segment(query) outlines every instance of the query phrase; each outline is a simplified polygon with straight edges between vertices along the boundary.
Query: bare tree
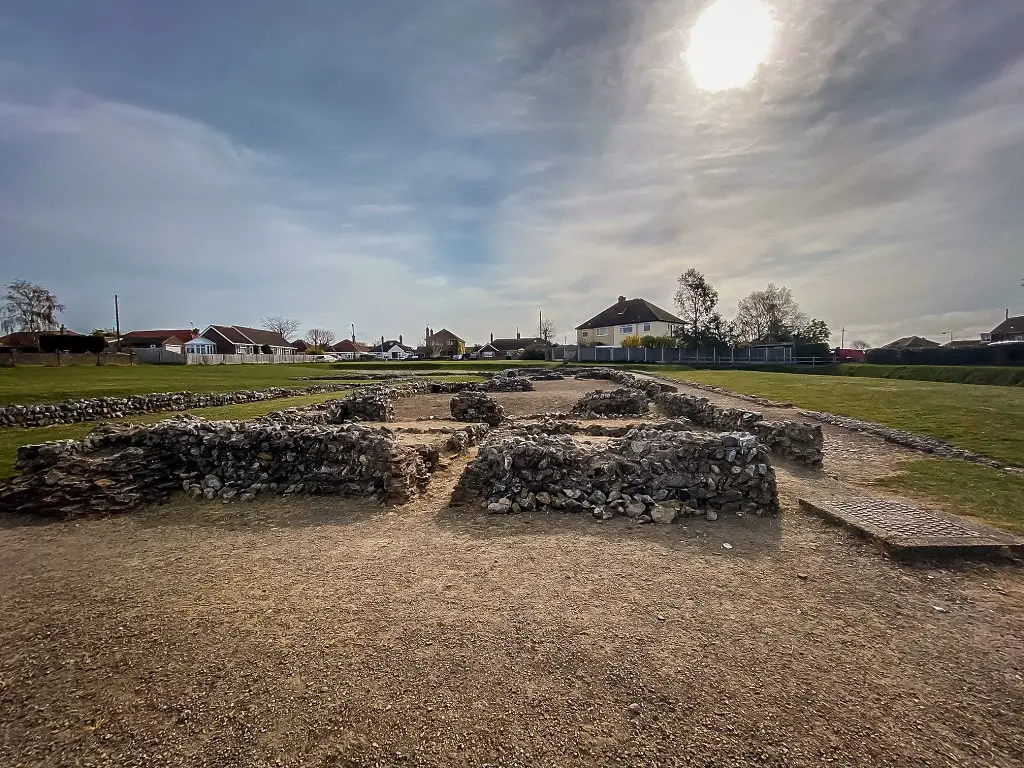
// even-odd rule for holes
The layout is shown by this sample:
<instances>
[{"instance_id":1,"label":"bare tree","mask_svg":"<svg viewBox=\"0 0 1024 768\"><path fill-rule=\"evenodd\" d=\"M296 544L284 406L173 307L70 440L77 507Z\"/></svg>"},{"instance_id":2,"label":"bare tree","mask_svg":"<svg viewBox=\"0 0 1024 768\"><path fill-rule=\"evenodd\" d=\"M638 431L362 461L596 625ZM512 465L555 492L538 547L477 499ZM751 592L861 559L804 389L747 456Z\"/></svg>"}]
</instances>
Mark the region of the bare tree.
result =
<instances>
[{"instance_id":1,"label":"bare tree","mask_svg":"<svg viewBox=\"0 0 1024 768\"><path fill-rule=\"evenodd\" d=\"M542 318L539 323L538 332L539 338L541 338L548 342L552 341L558 331L556 323L551 318Z\"/></svg>"},{"instance_id":2,"label":"bare tree","mask_svg":"<svg viewBox=\"0 0 1024 768\"><path fill-rule=\"evenodd\" d=\"M290 340L290 338L301 326L300 320L279 316L273 316L262 319L262 328L276 332L282 336L285 340Z\"/></svg>"},{"instance_id":3,"label":"bare tree","mask_svg":"<svg viewBox=\"0 0 1024 768\"><path fill-rule=\"evenodd\" d=\"M717 292L700 271L691 268L678 277L678 287L674 297L674 302L680 317L684 321L685 331L690 337L699 338L705 335L712 321L719 296Z\"/></svg>"},{"instance_id":4,"label":"bare tree","mask_svg":"<svg viewBox=\"0 0 1024 768\"><path fill-rule=\"evenodd\" d=\"M806 314L801 311L790 290L785 287L777 287L771 282L765 290L755 291L739 302L738 313L734 321L736 328L743 339L750 342L759 341L778 341L807 326L810 321Z\"/></svg>"},{"instance_id":5,"label":"bare tree","mask_svg":"<svg viewBox=\"0 0 1024 768\"><path fill-rule=\"evenodd\" d=\"M306 340L312 347L320 349L325 349L333 344L336 338L334 332L330 330L321 328L314 328L309 330L306 336Z\"/></svg>"},{"instance_id":6,"label":"bare tree","mask_svg":"<svg viewBox=\"0 0 1024 768\"><path fill-rule=\"evenodd\" d=\"M867 350L871 348L870 344L865 341L860 339L855 339L850 344L850 348L857 350Z\"/></svg>"},{"instance_id":7,"label":"bare tree","mask_svg":"<svg viewBox=\"0 0 1024 768\"><path fill-rule=\"evenodd\" d=\"M7 285L0 309L0 326L6 332L24 331L38 333L57 329L59 322L56 316L66 310L65 306L59 302L56 296L40 285L22 280L15 280Z\"/></svg>"}]
</instances>

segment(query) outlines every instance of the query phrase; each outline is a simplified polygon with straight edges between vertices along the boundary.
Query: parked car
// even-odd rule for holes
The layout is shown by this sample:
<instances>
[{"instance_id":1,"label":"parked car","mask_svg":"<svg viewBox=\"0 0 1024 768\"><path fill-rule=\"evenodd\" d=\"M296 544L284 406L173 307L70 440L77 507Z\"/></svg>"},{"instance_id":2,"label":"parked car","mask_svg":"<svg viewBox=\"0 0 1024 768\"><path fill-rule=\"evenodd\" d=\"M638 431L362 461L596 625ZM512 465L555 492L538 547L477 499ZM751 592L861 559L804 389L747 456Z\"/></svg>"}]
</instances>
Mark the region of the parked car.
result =
<instances>
[{"instance_id":1,"label":"parked car","mask_svg":"<svg viewBox=\"0 0 1024 768\"><path fill-rule=\"evenodd\" d=\"M334 355L326 354L320 354L313 357L313 362L340 362L340 358Z\"/></svg>"},{"instance_id":2,"label":"parked car","mask_svg":"<svg viewBox=\"0 0 1024 768\"><path fill-rule=\"evenodd\" d=\"M454 361L458 361L463 359L463 355L453 355L451 359Z\"/></svg>"}]
</instances>

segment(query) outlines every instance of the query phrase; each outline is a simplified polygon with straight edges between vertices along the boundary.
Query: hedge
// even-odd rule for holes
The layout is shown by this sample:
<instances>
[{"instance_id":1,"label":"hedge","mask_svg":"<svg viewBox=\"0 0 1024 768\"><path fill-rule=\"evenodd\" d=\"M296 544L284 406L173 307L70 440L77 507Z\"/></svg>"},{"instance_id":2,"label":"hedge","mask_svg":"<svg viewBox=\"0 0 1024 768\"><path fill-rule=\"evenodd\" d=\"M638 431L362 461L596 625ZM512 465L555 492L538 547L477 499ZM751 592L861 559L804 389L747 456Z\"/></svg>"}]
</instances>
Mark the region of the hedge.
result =
<instances>
[{"instance_id":1,"label":"hedge","mask_svg":"<svg viewBox=\"0 0 1024 768\"><path fill-rule=\"evenodd\" d=\"M963 348L935 347L931 348L894 350L881 348L869 350L866 354L866 362L871 364L888 365L975 366L1007 366L1024 365L1024 344L998 344L981 347Z\"/></svg>"}]
</instances>

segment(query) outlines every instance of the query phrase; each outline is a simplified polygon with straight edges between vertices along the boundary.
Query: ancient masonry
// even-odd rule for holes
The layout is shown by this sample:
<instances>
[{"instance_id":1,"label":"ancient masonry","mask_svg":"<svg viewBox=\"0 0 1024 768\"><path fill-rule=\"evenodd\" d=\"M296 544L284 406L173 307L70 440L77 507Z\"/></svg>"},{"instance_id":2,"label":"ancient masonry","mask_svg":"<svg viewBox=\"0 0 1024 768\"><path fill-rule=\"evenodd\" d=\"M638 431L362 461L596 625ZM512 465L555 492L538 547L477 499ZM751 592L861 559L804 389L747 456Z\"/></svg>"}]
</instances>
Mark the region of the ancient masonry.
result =
<instances>
[{"instance_id":1,"label":"ancient masonry","mask_svg":"<svg viewBox=\"0 0 1024 768\"><path fill-rule=\"evenodd\" d=\"M820 426L788 421L764 421L760 413L721 407L702 397L675 393L664 393L657 396L656 403L667 415L686 418L697 425L719 430L742 430L752 433L772 452L782 457L813 466L821 466L823 458L824 435Z\"/></svg>"},{"instance_id":2,"label":"ancient masonry","mask_svg":"<svg viewBox=\"0 0 1024 768\"><path fill-rule=\"evenodd\" d=\"M467 502L477 499L492 513L503 514L535 509L588 513L601 520L620 515L646 522L669 523L682 516L702 514L713 520L723 513L739 515L775 515L778 511L777 481L766 450L753 436L742 434L712 434L653 429L633 429L622 439L615 439L600 447L581 445L568 436L494 437L484 444L461 478L452 501Z\"/></svg>"},{"instance_id":3,"label":"ancient masonry","mask_svg":"<svg viewBox=\"0 0 1024 768\"><path fill-rule=\"evenodd\" d=\"M484 422L495 428L501 424L505 417L504 408L492 398L483 393L475 392L462 392L453 397L450 404L450 411L452 416L456 421L465 422Z\"/></svg>"},{"instance_id":4,"label":"ancient masonry","mask_svg":"<svg viewBox=\"0 0 1024 768\"><path fill-rule=\"evenodd\" d=\"M396 502L407 501L425 488L443 453L460 453L474 445L489 427L477 423L449 432L443 443L405 445L389 431L352 422L351 418L384 417L377 420L391 420L392 399L415 392L419 387L365 389L346 399L307 408L290 409L250 422L211 421L183 415L151 426L101 425L82 441L59 441L20 449L17 467L23 474L0 483L0 507L6 511L61 516L129 511L147 503L165 500L174 489L182 488L191 496L246 501L261 493L373 496Z\"/></svg>"},{"instance_id":5,"label":"ancient masonry","mask_svg":"<svg viewBox=\"0 0 1024 768\"><path fill-rule=\"evenodd\" d=\"M587 419L642 415L648 413L650 409L650 400L644 392L638 389L624 387L613 390L597 390L587 393L576 402L571 411L571 415Z\"/></svg>"},{"instance_id":6,"label":"ancient masonry","mask_svg":"<svg viewBox=\"0 0 1024 768\"><path fill-rule=\"evenodd\" d=\"M198 408L229 405L293 397L309 394L320 394L353 389L351 384L322 384L303 389L273 387L262 391L244 390L222 393L177 392L145 394L122 397L103 397L66 401L50 404L0 406L0 426L37 427L119 418L146 413L188 410Z\"/></svg>"}]
</instances>

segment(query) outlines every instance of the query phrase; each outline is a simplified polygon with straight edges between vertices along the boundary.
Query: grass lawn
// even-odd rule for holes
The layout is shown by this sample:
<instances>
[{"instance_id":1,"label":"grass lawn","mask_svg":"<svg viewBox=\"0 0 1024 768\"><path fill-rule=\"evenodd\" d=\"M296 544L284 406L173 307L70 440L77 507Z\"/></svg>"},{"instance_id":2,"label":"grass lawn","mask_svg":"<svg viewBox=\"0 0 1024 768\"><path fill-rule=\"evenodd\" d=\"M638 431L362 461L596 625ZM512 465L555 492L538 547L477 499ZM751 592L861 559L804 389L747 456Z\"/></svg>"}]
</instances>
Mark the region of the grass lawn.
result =
<instances>
[{"instance_id":1,"label":"grass lawn","mask_svg":"<svg viewBox=\"0 0 1024 768\"><path fill-rule=\"evenodd\" d=\"M881 423L894 427L937 437L950 443L994 458L1024 464L1024 392L1023 388L839 376L824 376L746 371L712 371L676 370L660 366L654 368L657 372L683 381L691 381L720 386L735 391L793 403L807 409L825 411Z\"/></svg>"},{"instance_id":2,"label":"grass lawn","mask_svg":"<svg viewBox=\"0 0 1024 768\"><path fill-rule=\"evenodd\" d=\"M311 386L317 382L293 381L294 377L316 375L341 375L348 371L376 370L382 368L401 371L436 371L447 378L449 374L459 376L497 367L495 363L481 362L448 362L396 363L288 364L197 366L146 365L132 366L25 366L0 368L0 404L50 402L67 399L176 391L218 392L245 389L263 389L273 386L300 388Z\"/></svg>"},{"instance_id":3,"label":"grass lawn","mask_svg":"<svg viewBox=\"0 0 1024 768\"><path fill-rule=\"evenodd\" d=\"M318 394L248 403L195 409L191 410L138 415L117 421L140 423L154 423L181 413L187 413L212 419L249 419L287 408L313 404L346 396L347 391ZM0 429L0 477L7 477L14 473L13 465L17 457L17 449L22 446L56 440L81 438L93 428L97 422L84 422L75 424L33 428L14 428Z\"/></svg>"},{"instance_id":4,"label":"grass lawn","mask_svg":"<svg viewBox=\"0 0 1024 768\"><path fill-rule=\"evenodd\" d=\"M923 459L905 462L901 467L903 473L875 481L876 485L927 501L937 501L954 513L972 516L1014 533L1024 534L1024 476L955 460Z\"/></svg>"}]
</instances>

